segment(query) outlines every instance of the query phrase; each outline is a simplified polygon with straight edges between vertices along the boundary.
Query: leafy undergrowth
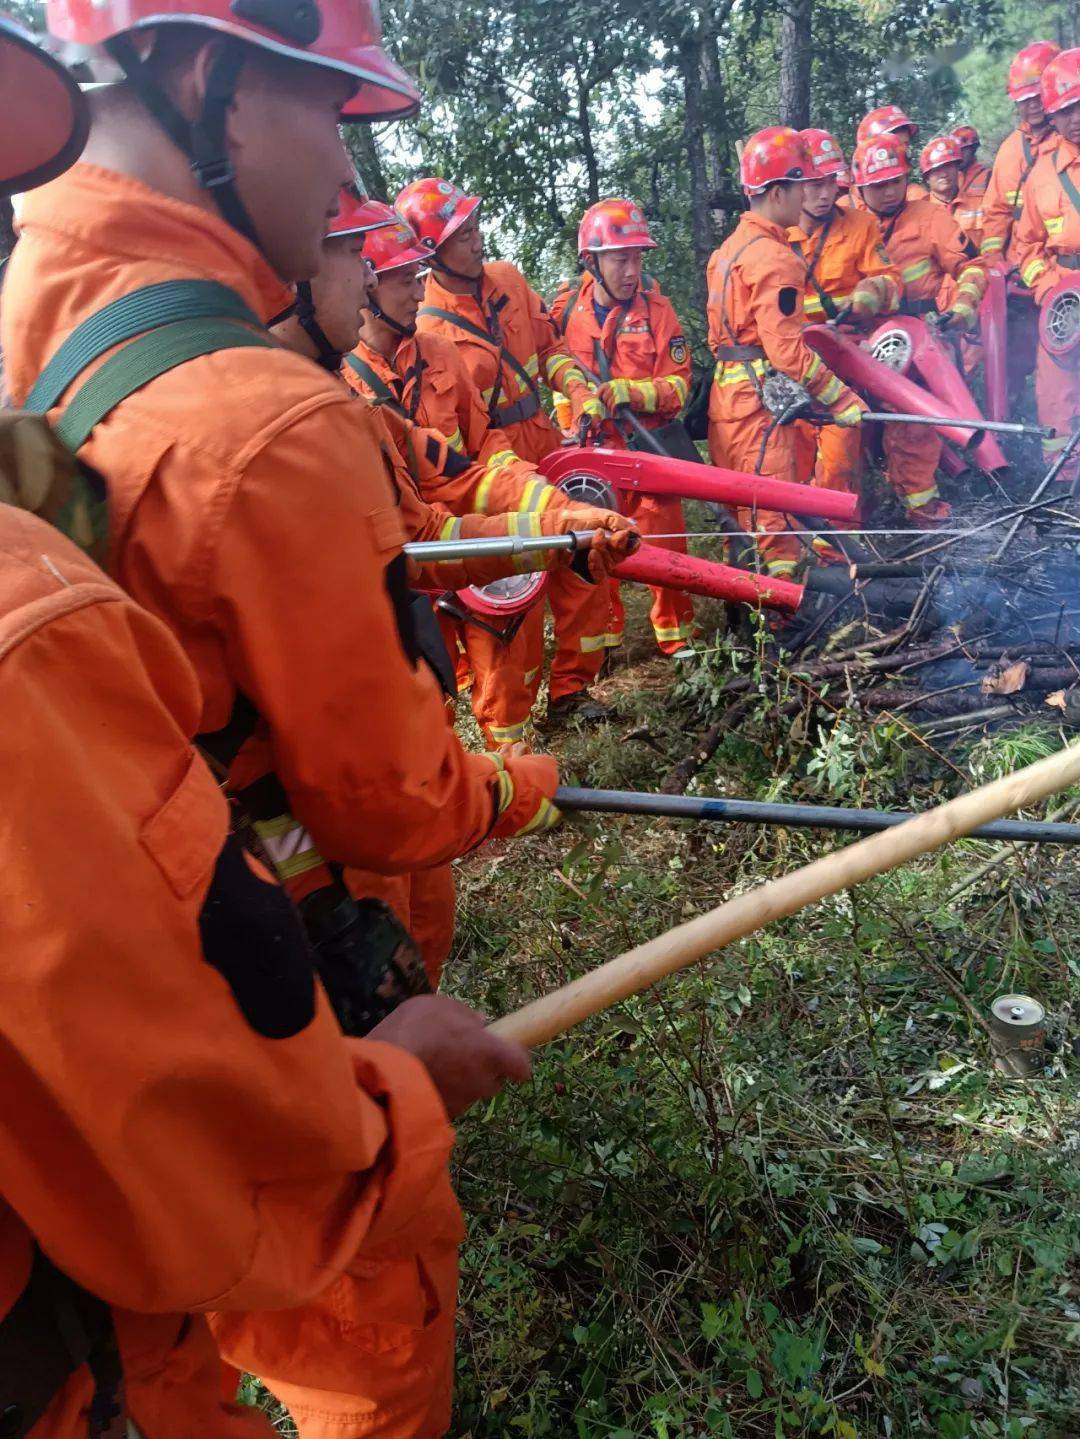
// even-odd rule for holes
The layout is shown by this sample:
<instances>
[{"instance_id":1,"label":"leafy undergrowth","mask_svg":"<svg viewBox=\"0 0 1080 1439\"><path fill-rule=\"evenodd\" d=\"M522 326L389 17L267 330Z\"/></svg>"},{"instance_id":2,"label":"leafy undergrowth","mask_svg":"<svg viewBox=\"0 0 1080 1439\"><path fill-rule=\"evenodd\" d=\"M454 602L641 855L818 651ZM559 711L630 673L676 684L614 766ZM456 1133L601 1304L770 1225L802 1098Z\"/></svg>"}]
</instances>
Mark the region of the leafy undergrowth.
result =
<instances>
[{"instance_id":1,"label":"leafy undergrowth","mask_svg":"<svg viewBox=\"0 0 1080 1439\"><path fill-rule=\"evenodd\" d=\"M469 1235L463 1266L456 1433L611 1439L836 1435L1073 1439L1080 1434L1080 1122L1069 1080L1069 995L1080 972L1075 916L1080 869L1069 850L1017 848L996 868L961 890L961 881L995 850L969 842L803 912L582 1027L538 1054L534 1081L463 1122L457 1160ZM451 992L499 1014L679 921L847 841L812 832L591 817L534 842L489 851L459 866L462 923L448 978ZM694 787L734 795L916 808L1057 748L1061 737L1025 731L993 737L946 759L900 728L859 729L850 719L778 733L766 714L730 733ZM722 704L726 641L673 694L670 667L643 646L602 687L621 713L614 730L563 732L548 740L574 782L652 789ZM993 1072L986 1022L991 999L1008 990L1036 994L1052 1014L1047 1073L1026 1083Z\"/></svg>"},{"instance_id":2,"label":"leafy undergrowth","mask_svg":"<svg viewBox=\"0 0 1080 1439\"><path fill-rule=\"evenodd\" d=\"M996 849L967 842L802 912L583 1026L537 1054L533 1084L509 1092L461 1123L456 1176L469 1227L462 1272L455 1439L548 1435L563 1439L799 1439L803 1436L1076 1439L1080 1432L1080 1120L1070 1082L1070 999L1080 968L1075 916L1080 870L1071 850L1016 847L982 877L970 876ZM535 840L490 848L459 865L459 932L446 987L492 1014L502 1013L670 926L848 841L804 831L590 817ZM1062 737L1022 728L942 756L901 724L869 728L851 716L773 718L786 690L763 690L693 785L701 793L918 808L1056 749ZM707 638L704 659L679 679L643 638L639 612L633 649L600 687L620 713L612 728L544 732L538 741L560 756L566 782L653 790L706 724L724 711L731 642ZM994 1073L985 1023L992 998L1008 990L1035 994L1051 1012L1051 1049L1045 1074L1025 1083Z\"/></svg>"}]
</instances>

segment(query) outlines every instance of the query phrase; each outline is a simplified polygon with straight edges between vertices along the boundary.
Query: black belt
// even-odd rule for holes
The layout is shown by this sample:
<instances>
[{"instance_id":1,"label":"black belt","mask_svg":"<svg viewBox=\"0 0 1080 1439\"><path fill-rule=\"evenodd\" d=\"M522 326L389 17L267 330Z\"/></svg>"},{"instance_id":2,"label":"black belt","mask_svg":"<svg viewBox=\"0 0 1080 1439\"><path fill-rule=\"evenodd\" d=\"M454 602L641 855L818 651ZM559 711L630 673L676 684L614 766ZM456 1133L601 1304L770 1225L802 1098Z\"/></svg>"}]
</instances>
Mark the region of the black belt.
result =
<instances>
[{"instance_id":1,"label":"black belt","mask_svg":"<svg viewBox=\"0 0 1080 1439\"><path fill-rule=\"evenodd\" d=\"M498 429L525 421L538 413L540 406L536 394L530 392L523 395L516 403L497 407L490 413L490 419Z\"/></svg>"},{"instance_id":2,"label":"black belt","mask_svg":"<svg viewBox=\"0 0 1080 1439\"><path fill-rule=\"evenodd\" d=\"M761 347L750 345L721 345L716 348L716 358L718 362L733 361L767 361L767 355Z\"/></svg>"},{"instance_id":3,"label":"black belt","mask_svg":"<svg viewBox=\"0 0 1080 1439\"><path fill-rule=\"evenodd\" d=\"M900 305L900 313L909 316L919 316L927 314L937 309L935 299L911 300L904 299Z\"/></svg>"},{"instance_id":4,"label":"black belt","mask_svg":"<svg viewBox=\"0 0 1080 1439\"><path fill-rule=\"evenodd\" d=\"M1072 253L1060 254L1055 258L1060 267L1073 271L1080 270L1080 252L1070 252Z\"/></svg>"}]
</instances>

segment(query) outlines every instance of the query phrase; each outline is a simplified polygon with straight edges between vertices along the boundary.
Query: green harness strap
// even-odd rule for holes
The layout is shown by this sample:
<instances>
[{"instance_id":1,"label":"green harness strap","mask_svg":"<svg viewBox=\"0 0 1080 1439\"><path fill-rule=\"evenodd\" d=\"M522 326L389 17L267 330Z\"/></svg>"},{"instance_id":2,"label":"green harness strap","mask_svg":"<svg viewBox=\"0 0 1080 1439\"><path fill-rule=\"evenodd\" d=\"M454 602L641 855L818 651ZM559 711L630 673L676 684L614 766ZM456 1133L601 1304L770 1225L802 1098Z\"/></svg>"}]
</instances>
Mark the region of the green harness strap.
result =
<instances>
[{"instance_id":1,"label":"green harness strap","mask_svg":"<svg viewBox=\"0 0 1080 1439\"><path fill-rule=\"evenodd\" d=\"M1065 191L1077 212L1080 213L1080 192L1069 174L1065 170L1057 172L1058 177Z\"/></svg>"},{"instance_id":2,"label":"green harness strap","mask_svg":"<svg viewBox=\"0 0 1080 1439\"><path fill-rule=\"evenodd\" d=\"M54 429L61 443L76 453L86 441L95 426L124 400L153 380L192 359L221 350L258 347L275 349L275 343L266 332L260 333L231 321L196 318L176 322L148 331L132 341L112 356L81 385L66 406Z\"/></svg>"},{"instance_id":3,"label":"green harness strap","mask_svg":"<svg viewBox=\"0 0 1080 1439\"><path fill-rule=\"evenodd\" d=\"M262 329L262 323L236 292L214 281L168 281L143 287L112 302L83 322L67 337L37 379L23 406L29 413L46 414L59 402L60 398L84 370L114 346L150 330L181 320L230 318Z\"/></svg>"},{"instance_id":4,"label":"green harness strap","mask_svg":"<svg viewBox=\"0 0 1080 1439\"><path fill-rule=\"evenodd\" d=\"M390 388L374 370L352 352L345 356L345 361L368 387L373 391L375 404L389 407L405 419L410 419L405 409Z\"/></svg>"}]
</instances>

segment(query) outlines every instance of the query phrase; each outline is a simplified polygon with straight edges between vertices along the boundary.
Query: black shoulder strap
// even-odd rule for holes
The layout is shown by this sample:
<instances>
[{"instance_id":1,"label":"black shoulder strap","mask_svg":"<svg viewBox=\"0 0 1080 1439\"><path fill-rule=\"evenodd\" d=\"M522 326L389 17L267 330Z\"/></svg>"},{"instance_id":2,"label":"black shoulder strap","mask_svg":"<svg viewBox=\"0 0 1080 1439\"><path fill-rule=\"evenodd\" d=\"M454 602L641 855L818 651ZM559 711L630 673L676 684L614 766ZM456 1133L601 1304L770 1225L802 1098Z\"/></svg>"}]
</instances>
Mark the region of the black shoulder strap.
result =
<instances>
[{"instance_id":1,"label":"black shoulder strap","mask_svg":"<svg viewBox=\"0 0 1080 1439\"><path fill-rule=\"evenodd\" d=\"M798 241L791 241L792 248L807 266L807 277L813 286L823 310L829 319L835 319L839 312L837 305L830 295L824 290L817 279L816 270L836 214L835 208L822 227L811 258L807 261L801 245Z\"/></svg>"},{"instance_id":2,"label":"black shoulder strap","mask_svg":"<svg viewBox=\"0 0 1080 1439\"><path fill-rule=\"evenodd\" d=\"M538 388L535 380L518 360L505 347L502 343L487 331L461 316L437 306L423 305L419 311L419 315L439 318L453 325L463 332L486 343L499 351L501 361L514 371L530 392L537 394Z\"/></svg>"},{"instance_id":3,"label":"black shoulder strap","mask_svg":"<svg viewBox=\"0 0 1080 1439\"><path fill-rule=\"evenodd\" d=\"M1080 192L1069 174L1064 169L1057 172L1061 184L1077 212L1080 213Z\"/></svg>"},{"instance_id":4,"label":"black shoulder strap","mask_svg":"<svg viewBox=\"0 0 1080 1439\"><path fill-rule=\"evenodd\" d=\"M556 321L556 327L560 335L565 336L571 315L579 300L583 283L580 281L568 297L567 303L562 312L561 318Z\"/></svg>"},{"instance_id":5,"label":"black shoulder strap","mask_svg":"<svg viewBox=\"0 0 1080 1439\"><path fill-rule=\"evenodd\" d=\"M354 353L350 353L345 356L345 361L374 394L374 404L388 407L404 418L411 418L398 398L380 376Z\"/></svg>"},{"instance_id":6,"label":"black shoulder strap","mask_svg":"<svg viewBox=\"0 0 1080 1439\"><path fill-rule=\"evenodd\" d=\"M1019 220L1023 207L1023 188L1032 171L1038 154L1026 134L1021 134L1024 164L1018 181L1016 190L1017 200L1013 207L1013 219L1014 223Z\"/></svg>"}]
</instances>

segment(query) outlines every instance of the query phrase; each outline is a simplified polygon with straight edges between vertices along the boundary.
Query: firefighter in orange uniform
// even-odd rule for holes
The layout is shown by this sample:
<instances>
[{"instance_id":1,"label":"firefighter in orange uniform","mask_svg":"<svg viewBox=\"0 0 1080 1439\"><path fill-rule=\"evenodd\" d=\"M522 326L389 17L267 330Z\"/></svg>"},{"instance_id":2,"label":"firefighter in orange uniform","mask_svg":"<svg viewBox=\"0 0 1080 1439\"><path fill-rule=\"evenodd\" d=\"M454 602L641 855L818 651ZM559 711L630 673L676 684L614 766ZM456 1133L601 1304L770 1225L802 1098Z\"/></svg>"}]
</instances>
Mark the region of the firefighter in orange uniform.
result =
<instances>
[{"instance_id":1,"label":"firefighter in orange uniform","mask_svg":"<svg viewBox=\"0 0 1080 1439\"><path fill-rule=\"evenodd\" d=\"M372 221L363 252L376 273L376 285L362 314L360 341L346 359L342 373L354 390L382 406L397 440L416 452L417 442L405 425L408 421L448 438L444 479L419 475L424 496L458 515L514 509L538 518L575 509L561 492L545 482L534 467L517 457L507 436L490 424L490 418L456 345L441 335L415 330L429 256L408 224L388 206L369 200L365 207ZM446 643L472 676L472 709L490 745L504 745L521 739L536 691L527 676L533 639L528 631L541 617L530 617L514 636L504 639L469 621L461 623L439 614ZM581 691L595 676L595 668L585 667L573 688Z\"/></svg>"},{"instance_id":2,"label":"firefighter in orange uniform","mask_svg":"<svg viewBox=\"0 0 1080 1439\"><path fill-rule=\"evenodd\" d=\"M1015 107L1018 124L997 150L983 204L981 254L989 261L1003 258L1009 271L1015 270L1016 258L1013 236L1021 213L1026 184L1042 151L1055 147L1058 139L1041 104L1041 76L1049 61L1060 52L1060 46L1048 41L1036 41L1018 52L1008 70L1007 92ZM1010 398L1015 405L1023 396L1027 378L1036 366L1038 343L1038 316L1030 296L1010 296L1009 308L1007 363Z\"/></svg>"},{"instance_id":3,"label":"firefighter in orange uniform","mask_svg":"<svg viewBox=\"0 0 1080 1439\"><path fill-rule=\"evenodd\" d=\"M367 1041L344 1040L313 973L311 955L294 909L230 834L226 801L190 741L204 705L195 673L169 629L126 596L79 547L21 504L67 522L89 548L102 550L69 452L10 414L0 437L0 644L6 704L0 758L5 780L0 866L5 924L0 1031L4 1091L19 1098L4 1115L0 1193L0 1384L5 1432L45 1439L139 1433L159 1439L271 1439L263 1416L222 1399L222 1367L202 1311L301 1305L354 1263L383 1266L385 1300L402 1284L385 1257L390 1246L423 1247L430 1224L430 1195L445 1184L452 1133L446 1116L529 1071L525 1053L493 1041L481 1017L442 997L407 1002ZM73 162L87 134L79 87L17 27L0 15L3 102L19 118L4 144L0 189L29 190ZM56 863L57 817L78 840Z\"/></svg>"},{"instance_id":4,"label":"firefighter in orange uniform","mask_svg":"<svg viewBox=\"0 0 1080 1439\"><path fill-rule=\"evenodd\" d=\"M981 211L972 211L970 200L961 194L961 148L958 141L951 135L939 135L931 139L920 154L919 167L927 186L931 202L947 211L960 233L978 249L980 237L979 230L970 228L964 222L969 219L977 227L981 222Z\"/></svg>"},{"instance_id":5,"label":"firefighter in orange uniform","mask_svg":"<svg viewBox=\"0 0 1080 1439\"><path fill-rule=\"evenodd\" d=\"M1041 77L1041 101L1059 139L1055 148L1042 150L1025 187L1022 212L1014 234L1014 247L1020 276L1044 311L1056 288L1065 282L1067 287L1080 292L1080 48L1060 52L1047 65ZM1055 355L1040 341L1036 365L1036 395L1040 424L1054 428L1056 435L1043 441L1044 459L1052 464L1080 422L1080 346L1074 340L1071 348ZM1073 482L1080 466L1075 453L1059 476L1064 481Z\"/></svg>"},{"instance_id":6,"label":"firefighter in orange uniform","mask_svg":"<svg viewBox=\"0 0 1080 1439\"><path fill-rule=\"evenodd\" d=\"M745 145L740 164L740 178L750 206L734 232L712 256L708 268L709 345L717 361L709 404L709 453L715 465L792 481L798 473L794 427L778 425L763 400L762 381L771 368L803 384L840 426L859 426L864 405L805 344L803 302L807 268L788 244L787 231L800 221L804 185L817 177L810 148L797 130L773 126L752 136ZM771 574L788 575L796 568L804 549L793 534L767 536L758 547ZM777 531L790 528L787 517L777 512L739 510L739 524Z\"/></svg>"},{"instance_id":7,"label":"firefighter in orange uniform","mask_svg":"<svg viewBox=\"0 0 1080 1439\"><path fill-rule=\"evenodd\" d=\"M888 133L857 147L853 160L854 179L867 206L880 222L884 246L900 272L903 291L900 307L903 313L931 317L940 329L970 330L985 288L985 275L972 246L966 244L945 208L928 199L906 199L909 167L906 145ZM945 523L952 508L939 495L936 477L942 442L931 427L890 424L883 428L888 478L913 523L923 528Z\"/></svg>"},{"instance_id":8,"label":"firefighter in orange uniform","mask_svg":"<svg viewBox=\"0 0 1080 1439\"><path fill-rule=\"evenodd\" d=\"M822 129L806 129L800 133L810 148L818 178L803 185L800 221L787 232L790 244L805 264L804 309L808 323L832 320L845 313L855 323L867 324L897 308L900 296L900 278L884 249L877 220L865 210L838 206L838 189L851 181L837 138ZM798 479L858 494L861 465L861 430L854 427L816 426L798 420L796 427L799 461ZM819 553L833 558L836 551L815 539Z\"/></svg>"},{"instance_id":9,"label":"firefighter in orange uniform","mask_svg":"<svg viewBox=\"0 0 1080 1439\"><path fill-rule=\"evenodd\" d=\"M56 416L96 355L127 341L154 346L154 374L119 361L128 386L81 445L86 419L71 441L107 484L111 570L135 598L169 625L195 667L200 700L192 723L205 737L253 711L254 721L232 777L273 780L315 850L327 863L402 874L441 863L492 836L546 821L558 773L547 757L467 755L446 723L441 692L420 655L408 594L403 521L373 419L338 380L272 342L262 323L293 299L286 283L318 272L325 221L352 172L337 121L408 112L418 103L413 85L382 51L375 7L349 0L319 0L305 16L261 8L257 22L221 0L179 0L164 19L153 0L88 5L56 2L47 13L51 31L66 42L108 45L129 78L91 95L92 127L84 163L25 199L0 313L7 384L14 400ZM421 1176L425 1211L417 1227L395 1223L343 1279L349 1300L304 1356L296 1342L296 1311L229 1316L221 1339L227 1359L276 1383L285 1366L310 1362L315 1374L287 1397L304 1436L441 1433L449 1420L455 1266L462 1224L444 1171ZM328 1174L332 1156L325 1141L298 1139L292 1148ZM404 1185L426 1165L423 1137L400 1161ZM239 1271L267 1246L252 1232L234 1250ZM168 833L185 829L186 793L160 819ZM253 1309L292 1302L258 1286L243 1295ZM92 319L96 342L74 358L69 338ZM327 1201L340 1223L355 1181ZM299 1178L288 1185L294 1220L306 1190ZM387 1179L385 1139L367 1160ZM269 1242L289 1271L293 1239ZM373 1191L362 1222L394 1200ZM181 1140L171 1147L190 1166L199 1145ZM430 1120L431 1145L445 1152L446 1135ZM270 1180L281 1170L278 1150L266 1161ZM299 839L289 862L303 863L308 849ZM225 1044L208 1024L216 1063ZM364 1351L353 1349L357 1323L364 1325ZM194 861L174 884L194 883ZM320 1177L310 1192L331 1193Z\"/></svg>"},{"instance_id":10,"label":"firefighter in orange uniform","mask_svg":"<svg viewBox=\"0 0 1080 1439\"><path fill-rule=\"evenodd\" d=\"M910 154L920 133L920 128L899 106L889 104L871 111L859 123L856 134L856 146L884 135L891 135L901 141L906 151ZM928 193L926 188L914 181L909 181L906 194L908 200L926 198ZM854 208L867 208L857 186L851 186L850 201Z\"/></svg>"},{"instance_id":11,"label":"firefighter in orange uniform","mask_svg":"<svg viewBox=\"0 0 1080 1439\"><path fill-rule=\"evenodd\" d=\"M569 353L544 304L514 265L500 261L485 262L478 198L467 196L448 181L429 176L411 183L398 194L395 207L412 226L431 259L417 324L420 333L432 332L454 343L487 407L491 424L506 434L516 455L535 464L560 446L561 436L540 403L540 382L568 397L574 431L598 425L604 415L603 405ZM588 695L587 686L597 672L606 640L609 609L607 591L597 592L568 574L550 584L548 596L554 621L556 647L549 674L549 720L574 717L590 723L608 718L611 712ZM542 612L537 608L523 625L529 651L524 679L535 697L540 682L543 656Z\"/></svg>"},{"instance_id":12,"label":"firefighter in orange uniform","mask_svg":"<svg viewBox=\"0 0 1080 1439\"><path fill-rule=\"evenodd\" d=\"M565 286L553 302L552 313L576 361L599 383L598 394L612 419L602 425L601 443L623 449L628 442L617 419L619 410L627 406L650 429L677 418L686 402L692 362L680 321L654 278L642 275L644 253L656 247L641 209L631 200L611 198L594 205L583 215L578 234L578 260L583 270L577 284ZM670 657L688 654L694 633L693 604L684 592L654 588L650 617L658 648ZM623 506L644 534L670 535L685 532L686 524L680 499L644 496L624 496ZM606 644L620 644L626 620L617 582L611 585L612 612ZM684 540L661 540L661 546L686 553Z\"/></svg>"},{"instance_id":13,"label":"firefighter in orange uniform","mask_svg":"<svg viewBox=\"0 0 1080 1439\"><path fill-rule=\"evenodd\" d=\"M950 133L960 146L960 166L958 200L955 216L960 229L977 243L981 242L982 226L982 210L991 175L991 169L977 158L980 141L978 131L972 125L959 125Z\"/></svg>"}]
</instances>

